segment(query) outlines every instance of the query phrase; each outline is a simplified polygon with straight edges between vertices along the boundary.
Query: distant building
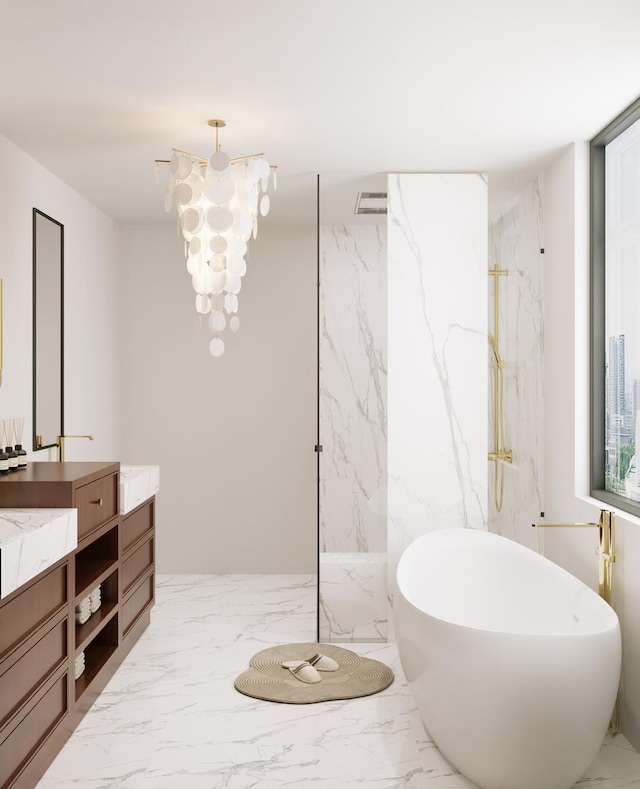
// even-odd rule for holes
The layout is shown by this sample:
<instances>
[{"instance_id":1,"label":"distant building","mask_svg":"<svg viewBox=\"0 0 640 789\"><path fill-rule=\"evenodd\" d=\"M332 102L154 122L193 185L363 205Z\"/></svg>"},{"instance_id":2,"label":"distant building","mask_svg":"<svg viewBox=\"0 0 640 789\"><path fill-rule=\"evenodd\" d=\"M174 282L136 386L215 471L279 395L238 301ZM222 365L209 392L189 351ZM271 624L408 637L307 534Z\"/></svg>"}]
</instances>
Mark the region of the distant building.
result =
<instances>
[{"instance_id":1,"label":"distant building","mask_svg":"<svg viewBox=\"0 0 640 789\"><path fill-rule=\"evenodd\" d=\"M625 415L625 335L618 336L609 338L607 372L607 401L606 405L608 418Z\"/></svg>"},{"instance_id":2,"label":"distant building","mask_svg":"<svg viewBox=\"0 0 640 789\"><path fill-rule=\"evenodd\" d=\"M625 334L609 337L606 371L605 456L605 471L608 478L618 480L620 476L620 447L624 444L630 444L635 437L635 428L634 421L626 413L626 396L625 387L626 383L625 362Z\"/></svg>"}]
</instances>

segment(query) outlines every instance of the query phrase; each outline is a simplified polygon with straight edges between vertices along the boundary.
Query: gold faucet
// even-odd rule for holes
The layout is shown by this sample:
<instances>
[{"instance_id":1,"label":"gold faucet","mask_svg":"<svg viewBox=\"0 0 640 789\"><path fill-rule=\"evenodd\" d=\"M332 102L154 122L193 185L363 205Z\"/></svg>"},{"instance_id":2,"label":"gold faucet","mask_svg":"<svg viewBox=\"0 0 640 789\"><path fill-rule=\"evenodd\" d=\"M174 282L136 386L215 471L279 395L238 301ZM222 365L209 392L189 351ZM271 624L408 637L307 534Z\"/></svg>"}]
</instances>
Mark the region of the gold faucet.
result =
<instances>
[{"instance_id":1,"label":"gold faucet","mask_svg":"<svg viewBox=\"0 0 640 789\"><path fill-rule=\"evenodd\" d=\"M95 436L87 434L83 434L81 435L61 435L57 436L56 446L57 448L57 461L62 463L65 459L65 440L69 438L85 438L93 442Z\"/></svg>"},{"instance_id":2,"label":"gold faucet","mask_svg":"<svg viewBox=\"0 0 640 789\"><path fill-rule=\"evenodd\" d=\"M576 527L597 527L599 531L599 545L597 551L599 559L599 594L608 604L612 606L613 578L613 565L616 561L615 550L615 512L601 509L598 523L566 523L562 524L546 523L533 523L533 527L553 528ZM617 697L608 730L608 734L615 735L620 731L619 724L619 697Z\"/></svg>"},{"instance_id":3,"label":"gold faucet","mask_svg":"<svg viewBox=\"0 0 640 789\"><path fill-rule=\"evenodd\" d=\"M561 524L549 523L533 523L532 527L551 528L580 527L597 527L599 531L599 546L597 551L599 558L599 594L608 604L612 606L613 576L613 564L616 560L615 553L615 513L608 510L601 510L599 521L595 523L565 523Z\"/></svg>"}]
</instances>

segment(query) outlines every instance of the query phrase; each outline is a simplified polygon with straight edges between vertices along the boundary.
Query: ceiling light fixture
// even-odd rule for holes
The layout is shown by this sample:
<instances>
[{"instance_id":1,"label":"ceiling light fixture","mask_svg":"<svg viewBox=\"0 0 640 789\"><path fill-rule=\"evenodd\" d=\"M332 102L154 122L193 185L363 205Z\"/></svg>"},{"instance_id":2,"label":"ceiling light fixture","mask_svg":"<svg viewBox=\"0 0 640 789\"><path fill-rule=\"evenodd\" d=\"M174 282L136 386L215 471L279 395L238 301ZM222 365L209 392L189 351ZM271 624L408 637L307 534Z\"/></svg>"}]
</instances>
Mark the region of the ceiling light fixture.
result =
<instances>
[{"instance_id":1,"label":"ceiling light fixture","mask_svg":"<svg viewBox=\"0 0 640 789\"><path fill-rule=\"evenodd\" d=\"M246 268L247 241L257 236L258 214L266 217L270 206L268 190L271 173L273 188L277 189L276 166L270 165L262 152L232 159L220 149L219 130L226 125L224 120L214 119L207 122L216 130L215 152L208 159L174 148L171 160L156 160L156 182L161 183L161 164L168 164L169 175L165 197L165 211L170 212L176 206L179 228L184 238L187 266L196 295L195 304L198 314L207 315L209 328L214 336L209 345L210 352L215 358L224 354L225 344L220 335L228 325L230 331L237 331L240 324L238 314L238 295Z\"/></svg>"}]
</instances>

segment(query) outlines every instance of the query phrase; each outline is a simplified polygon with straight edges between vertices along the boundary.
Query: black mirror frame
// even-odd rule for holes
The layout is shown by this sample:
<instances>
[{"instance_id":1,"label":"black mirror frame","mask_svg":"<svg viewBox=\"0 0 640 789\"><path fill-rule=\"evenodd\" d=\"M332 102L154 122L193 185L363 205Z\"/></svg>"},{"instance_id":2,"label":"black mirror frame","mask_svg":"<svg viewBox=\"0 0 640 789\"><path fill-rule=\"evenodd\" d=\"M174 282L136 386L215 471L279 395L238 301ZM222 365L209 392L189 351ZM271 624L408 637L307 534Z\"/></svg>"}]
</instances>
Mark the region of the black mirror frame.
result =
<instances>
[{"instance_id":1,"label":"black mirror frame","mask_svg":"<svg viewBox=\"0 0 640 789\"><path fill-rule=\"evenodd\" d=\"M32 338L32 360L33 364L32 377L33 432L32 441L33 452L58 446L54 443L40 445L37 441L36 407L37 391L37 344L36 340L37 312L36 281L37 256L36 249L36 221L38 215L59 226L60 230L60 297L61 303L60 318L60 426L59 435L64 435L64 225L35 207L32 210Z\"/></svg>"}]
</instances>

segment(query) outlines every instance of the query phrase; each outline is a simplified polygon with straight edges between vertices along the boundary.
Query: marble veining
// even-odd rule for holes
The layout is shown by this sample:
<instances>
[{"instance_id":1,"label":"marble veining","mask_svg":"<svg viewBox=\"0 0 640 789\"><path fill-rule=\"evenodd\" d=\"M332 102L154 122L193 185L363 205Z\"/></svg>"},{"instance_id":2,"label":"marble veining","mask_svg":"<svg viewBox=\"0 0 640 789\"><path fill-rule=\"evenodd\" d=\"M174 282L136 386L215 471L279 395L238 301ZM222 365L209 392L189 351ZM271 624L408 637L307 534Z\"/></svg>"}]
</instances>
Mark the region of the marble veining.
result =
<instances>
[{"instance_id":1,"label":"marble veining","mask_svg":"<svg viewBox=\"0 0 640 789\"><path fill-rule=\"evenodd\" d=\"M389 175L388 244L389 248L388 289L388 434L389 588L392 603L397 563L405 547L418 536L430 530L451 527L487 528L487 315L486 292L487 246L487 184L481 175Z\"/></svg>"},{"instance_id":2,"label":"marble veining","mask_svg":"<svg viewBox=\"0 0 640 789\"><path fill-rule=\"evenodd\" d=\"M380 491L385 489L387 466L386 445L387 441L386 298L386 227L377 225L365 226L320 226L320 246L321 252L320 429L322 446L320 506L322 551L332 553L386 551L386 501L380 502Z\"/></svg>"},{"instance_id":3,"label":"marble veining","mask_svg":"<svg viewBox=\"0 0 640 789\"><path fill-rule=\"evenodd\" d=\"M26 509L0 509L0 599L5 597L77 548L77 511L73 509L47 509L25 508Z\"/></svg>"},{"instance_id":4,"label":"marble veining","mask_svg":"<svg viewBox=\"0 0 640 789\"><path fill-rule=\"evenodd\" d=\"M139 505L159 492L159 465L121 465L120 472L120 514L126 514Z\"/></svg>"},{"instance_id":5,"label":"marble veining","mask_svg":"<svg viewBox=\"0 0 640 789\"><path fill-rule=\"evenodd\" d=\"M319 615L321 640L333 642L363 641L368 642L385 641L387 637L387 558L385 553L320 554L320 604Z\"/></svg>"},{"instance_id":6,"label":"marble veining","mask_svg":"<svg viewBox=\"0 0 640 789\"><path fill-rule=\"evenodd\" d=\"M387 552L387 426L386 275L387 261L386 228L380 225L320 226L320 283L320 433L323 451L320 457L320 607L323 638L328 641L379 640L385 637L387 621L386 589L380 589L379 578L381 565L377 558L363 564L358 557L378 556Z\"/></svg>"},{"instance_id":7,"label":"marble veining","mask_svg":"<svg viewBox=\"0 0 640 789\"><path fill-rule=\"evenodd\" d=\"M157 587L157 602L149 627L39 783L38 789L295 789L307 785L322 789L471 789L473 785L448 764L425 732L401 669L395 644L353 644L349 649L384 662L394 670L396 681L382 693L359 699L300 706L268 703L244 697L233 689L233 681L257 650L279 643L315 640L315 578L299 576L160 576ZM606 741L598 756L577 785L577 789L640 787L640 757L621 736Z\"/></svg>"},{"instance_id":8,"label":"marble veining","mask_svg":"<svg viewBox=\"0 0 640 789\"><path fill-rule=\"evenodd\" d=\"M489 474L489 527L491 531L508 537L534 550L538 550L539 533L530 527L544 509L543 460L544 419L543 400L543 250L542 176L533 179L530 185L512 200L501 215L491 224L489 232L491 267L496 263L510 274L500 278L499 309L500 352L505 362L503 376L505 445L513 451L513 464L503 464L504 486L502 510L497 510L494 493L495 468L491 463ZM493 436L492 379L490 376L489 435ZM493 283L489 281L489 314L493 316L494 296Z\"/></svg>"}]
</instances>

